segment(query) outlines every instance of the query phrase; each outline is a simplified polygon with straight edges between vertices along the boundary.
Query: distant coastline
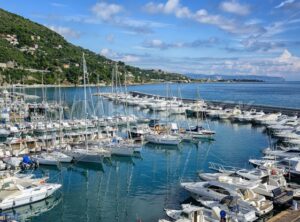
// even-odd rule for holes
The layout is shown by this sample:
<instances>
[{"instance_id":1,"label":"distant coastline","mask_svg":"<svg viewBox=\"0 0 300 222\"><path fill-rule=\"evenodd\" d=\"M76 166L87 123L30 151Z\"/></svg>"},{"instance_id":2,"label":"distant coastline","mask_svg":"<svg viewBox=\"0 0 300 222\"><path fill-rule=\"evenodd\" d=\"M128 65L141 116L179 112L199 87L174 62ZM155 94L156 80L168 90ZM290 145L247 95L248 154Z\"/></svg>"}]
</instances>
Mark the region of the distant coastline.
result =
<instances>
[{"instance_id":1,"label":"distant coastline","mask_svg":"<svg viewBox=\"0 0 300 222\"><path fill-rule=\"evenodd\" d=\"M259 80L238 79L226 80L215 80L197 79L193 79L188 82L174 81L151 82L141 83L131 83L125 85L129 86L145 85L171 83L169 84L180 83L184 84L193 83L230 83L228 84L233 83L231 84L238 83L265 83L265 81ZM59 84L61 85L55 84L23 84L8 84L6 85L2 85L1 84L0 89L9 88L36 88L40 88L42 87L47 88L62 87L66 88L70 87L84 87L84 85L80 84L75 85L73 84ZM108 87L112 85L108 84L105 84L102 83L98 84L88 84L85 86L92 87ZM122 86L125 86L123 83Z\"/></svg>"}]
</instances>

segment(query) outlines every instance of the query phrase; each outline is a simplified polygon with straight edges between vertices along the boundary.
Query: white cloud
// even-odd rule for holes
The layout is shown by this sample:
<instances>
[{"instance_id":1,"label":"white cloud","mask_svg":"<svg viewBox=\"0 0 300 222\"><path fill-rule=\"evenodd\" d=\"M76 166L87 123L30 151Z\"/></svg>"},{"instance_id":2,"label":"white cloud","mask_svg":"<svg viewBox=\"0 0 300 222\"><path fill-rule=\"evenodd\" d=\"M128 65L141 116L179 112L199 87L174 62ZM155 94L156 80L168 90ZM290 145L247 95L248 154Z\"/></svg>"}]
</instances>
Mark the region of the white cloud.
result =
<instances>
[{"instance_id":1,"label":"white cloud","mask_svg":"<svg viewBox=\"0 0 300 222\"><path fill-rule=\"evenodd\" d=\"M283 52L276 60L277 61L285 66L285 70L286 69L291 72L298 72L300 75L300 58L292 55L286 48Z\"/></svg>"},{"instance_id":2,"label":"white cloud","mask_svg":"<svg viewBox=\"0 0 300 222\"><path fill-rule=\"evenodd\" d=\"M124 55L120 60L126 63L129 63L136 62L140 61L140 58L136 56L132 55Z\"/></svg>"},{"instance_id":3,"label":"white cloud","mask_svg":"<svg viewBox=\"0 0 300 222\"><path fill-rule=\"evenodd\" d=\"M295 0L286 0L282 2L278 5L276 6L274 7L276 8L281 8L291 4L295 2Z\"/></svg>"},{"instance_id":4,"label":"white cloud","mask_svg":"<svg viewBox=\"0 0 300 222\"><path fill-rule=\"evenodd\" d=\"M238 34L260 33L264 31L260 25L256 24L244 24L238 21L231 19L227 19L226 17L216 14L212 14L208 13L205 9L200 9L196 12L192 12L189 8L181 5L179 0L168 0L165 4L159 3L150 2L145 5L144 8L148 13L155 13L174 14L178 18L182 18L191 19L200 23L205 24L213 25L221 29L231 33ZM228 11L229 9L231 13L239 13L245 15L251 11L247 6L242 5L236 2L226 2L225 7ZM239 12L235 11L239 9Z\"/></svg>"},{"instance_id":5,"label":"white cloud","mask_svg":"<svg viewBox=\"0 0 300 222\"><path fill-rule=\"evenodd\" d=\"M107 48L102 48L100 52L101 55L109 58L116 61L122 61L126 63L132 63L140 61L140 57L139 57L136 55L128 54L118 53L112 50Z\"/></svg>"},{"instance_id":6,"label":"white cloud","mask_svg":"<svg viewBox=\"0 0 300 222\"><path fill-rule=\"evenodd\" d=\"M169 56L167 57L156 55L147 54L137 55L141 59L134 64L144 68L152 68L166 70L171 72L180 73L220 74L231 75L235 74L244 75L255 75L276 76L280 76L291 80L300 79L300 58L292 55L287 49L277 56L273 57L258 57L254 58L250 56L237 58L235 57L226 57L222 58L216 57L175 57Z\"/></svg>"},{"instance_id":7,"label":"white cloud","mask_svg":"<svg viewBox=\"0 0 300 222\"><path fill-rule=\"evenodd\" d=\"M50 26L46 26L50 29L67 38L79 38L81 34L79 33L81 32L78 32L68 27L58 26L52 25L48 25Z\"/></svg>"},{"instance_id":8,"label":"white cloud","mask_svg":"<svg viewBox=\"0 0 300 222\"><path fill-rule=\"evenodd\" d=\"M96 3L92 8L92 12L99 18L104 21L109 21L113 20L116 15L120 13L123 9L122 6L115 4L109 4L105 2L98 2L100 3Z\"/></svg>"},{"instance_id":9,"label":"white cloud","mask_svg":"<svg viewBox=\"0 0 300 222\"><path fill-rule=\"evenodd\" d=\"M147 48L154 49L159 49L163 50L173 48L188 48L207 47L211 47L216 45L217 43L218 45L219 40L216 38L210 37L212 38L206 39L199 39L189 42L178 42L168 43L163 41L159 39L153 39L149 41L145 41L141 47L139 47L143 49Z\"/></svg>"},{"instance_id":10,"label":"white cloud","mask_svg":"<svg viewBox=\"0 0 300 222\"><path fill-rule=\"evenodd\" d=\"M61 3L53 2L52 1L51 6L56 7L66 7L66 5Z\"/></svg>"},{"instance_id":11,"label":"white cloud","mask_svg":"<svg viewBox=\"0 0 300 222\"><path fill-rule=\"evenodd\" d=\"M225 1L221 3L220 6L221 9L226 12L235 14L244 16L249 14L250 12L250 7L247 5L243 5L236 1Z\"/></svg>"},{"instance_id":12,"label":"white cloud","mask_svg":"<svg viewBox=\"0 0 300 222\"><path fill-rule=\"evenodd\" d=\"M161 3L157 4L153 2L150 2L145 5L144 9L149 13L160 13L171 14L175 14L176 17L181 18L187 18L191 16L191 12L190 12L189 8L181 6L179 0L168 0L165 4Z\"/></svg>"}]
</instances>

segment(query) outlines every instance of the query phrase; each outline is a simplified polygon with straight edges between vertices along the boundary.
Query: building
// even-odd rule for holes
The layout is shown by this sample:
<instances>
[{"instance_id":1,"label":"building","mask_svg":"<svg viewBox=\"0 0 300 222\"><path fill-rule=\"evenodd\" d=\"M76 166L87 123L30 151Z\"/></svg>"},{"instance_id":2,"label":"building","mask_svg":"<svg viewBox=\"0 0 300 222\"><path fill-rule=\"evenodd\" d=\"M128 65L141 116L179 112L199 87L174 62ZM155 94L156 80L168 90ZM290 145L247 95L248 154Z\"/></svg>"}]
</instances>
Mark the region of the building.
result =
<instances>
[{"instance_id":1,"label":"building","mask_svg":"<svg viewBox=\"0 0 300 222\"><path fill-rule=\"evenodd\" d=\"M0 63L0 68L4 68L3 69L7 68L7 64L5 63Z\"/></svg>"}]
</instances>

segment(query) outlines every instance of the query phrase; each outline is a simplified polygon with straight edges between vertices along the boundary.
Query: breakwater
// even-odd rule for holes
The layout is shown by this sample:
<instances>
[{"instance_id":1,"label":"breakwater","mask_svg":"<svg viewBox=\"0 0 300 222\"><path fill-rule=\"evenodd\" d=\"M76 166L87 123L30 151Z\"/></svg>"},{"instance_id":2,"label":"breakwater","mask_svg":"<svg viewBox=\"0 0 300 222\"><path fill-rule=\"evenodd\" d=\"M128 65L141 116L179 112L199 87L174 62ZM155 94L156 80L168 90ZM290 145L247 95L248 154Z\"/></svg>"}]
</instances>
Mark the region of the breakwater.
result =
<instances>
[{"instance_id":1,"label":"breakwater","mask_svg":"<svg viewBox=\"0 0 300 222\"><path fill-rule=\"evenodd\" d=\"M300 108L281 107L281 106L276 107L276 106L263 105L259 105L251 103L240 103L228 101L215 101L205 100L208 106L219 106L223 108L232 108L238 106L239 106L241 110L245 111L248 110L255 109L258 111L262 110L266 113L274 113L279 112L283 114L291 116L294 115L300 116ZM134 96L154 97L158 98L162 98L171 99L171 97L162 96L153 94L144 93L136 91L131 91L130 94ZM193 103L197 101L196 99L186 99L182 98L182 100L186 103Z\"/></svg>"}]
</instances>

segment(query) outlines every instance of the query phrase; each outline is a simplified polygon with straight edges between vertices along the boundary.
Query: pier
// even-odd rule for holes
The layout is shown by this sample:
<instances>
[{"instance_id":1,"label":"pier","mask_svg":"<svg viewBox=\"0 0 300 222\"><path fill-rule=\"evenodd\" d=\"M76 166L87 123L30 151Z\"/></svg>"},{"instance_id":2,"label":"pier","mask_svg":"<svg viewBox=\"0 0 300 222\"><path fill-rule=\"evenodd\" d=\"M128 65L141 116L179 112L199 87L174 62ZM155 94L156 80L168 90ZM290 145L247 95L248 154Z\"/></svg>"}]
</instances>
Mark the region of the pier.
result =
<instances>
[{"instance_id":1,"label":"pier","mask_svg":"<svg viewBox=\"0 0 300 222\"><path fill-rule=\"evenodd\" d=\"M277 113L279 112L283 114L291 116L295 115L300 116L300 109L298 108L283 107L277 106L279 107L264 105L260 105L249 103L222 101L217 101L205 100L208 106L219 106L223 108L223 109L228 108L233 108L237 106L243 111L252 110L250 109L255 109L258 111L263 111L266 113ZM169 97L151 94L144 93L136 91L131 91L130 94L134 96L153 97L170 99L174 97ZM186 103L193 103L197 101L196 99L186 99L182 98L182 101Z\"/></svg>"}]
</instances>

